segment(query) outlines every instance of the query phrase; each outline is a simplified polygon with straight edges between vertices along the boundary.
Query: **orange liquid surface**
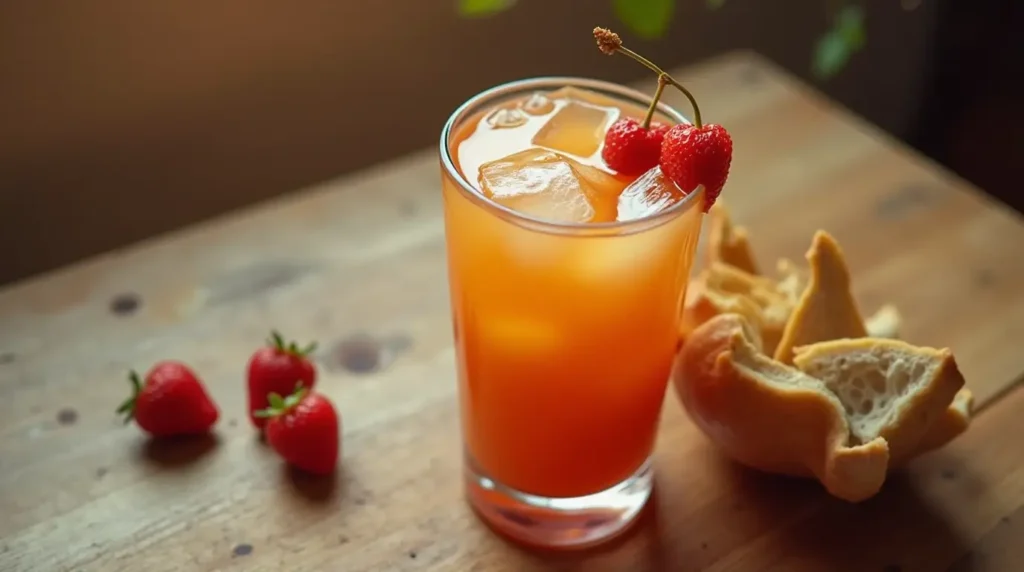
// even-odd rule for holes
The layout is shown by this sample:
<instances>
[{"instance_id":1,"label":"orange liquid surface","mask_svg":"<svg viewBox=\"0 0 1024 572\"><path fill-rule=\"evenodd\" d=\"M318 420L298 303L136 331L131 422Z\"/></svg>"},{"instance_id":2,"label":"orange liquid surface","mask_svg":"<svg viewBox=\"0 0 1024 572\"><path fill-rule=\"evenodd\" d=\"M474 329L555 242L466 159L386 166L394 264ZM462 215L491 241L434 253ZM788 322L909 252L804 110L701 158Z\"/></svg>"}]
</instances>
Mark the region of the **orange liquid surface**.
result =
<instances>
[{"instance_id":1,"label":"orange liquid surface","mask_svg":"<svg viewBox=\"0 0 1024 572\"><path fill-rule=\"evenodd\" d=\"M468 454L486 475L520 491L550 497L574 497L598 492L621 482L638 469L652 452L660 411L678 338L678 318L701 224L700 196L670 219L656 226L647 223L613 234L592 235L548 233L521 226L466 197L446 172L443 181L449 273L460 383L462 426ZM642 117L643 111L594 94L569 88L504 104L463 123L450 143L456 165L482 196L535 217L563 222L607 222L639 219L663 209L684 197L674 186L664 184L658 170L641 176L647 183L612 172L599 157L604 133L614 120L624 114ZM561 189L550 197L531 192L551 183Z\"/></svg>"}]
</instances>

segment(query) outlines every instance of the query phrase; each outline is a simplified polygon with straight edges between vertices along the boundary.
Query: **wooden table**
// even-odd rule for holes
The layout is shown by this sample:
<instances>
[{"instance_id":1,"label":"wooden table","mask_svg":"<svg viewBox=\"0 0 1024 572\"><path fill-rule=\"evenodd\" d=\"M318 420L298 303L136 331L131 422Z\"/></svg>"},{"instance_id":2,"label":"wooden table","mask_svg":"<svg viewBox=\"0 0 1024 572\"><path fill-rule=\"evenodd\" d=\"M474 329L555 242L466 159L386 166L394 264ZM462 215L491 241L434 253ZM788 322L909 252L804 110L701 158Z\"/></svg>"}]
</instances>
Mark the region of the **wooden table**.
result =
<instances>
[{"instance_id":1,"label":"wooden table","mask_svg":"<svg viewBox=\"0 0 1024 572\"><path fill-rule=\"evenodd\" d=\"M729 126L736 142L734 172L725 194L737 219L750 228L761 260L802 256L816 227L829 229L843 245L855 275L856 294L867 311L891 300L907 318L904 337L917 343L952 346L982 410L969 431L945 449L920 459L870 501L854 506L830 498L814 483L761 476L738 469L719 458L668 395L657 456L657 495L635 533L595 553L555 556L530 553L498 539L474 517L460 495L460 455L437 162L430 150L0 291L0 570L9 571L331 570L565 570L608 571L685 570L1017 570L1024 558L1024 391L1013 390L1024 371L1024 225L1017 215L825 100L757 56L740 52L679 72L705 104L705 116ZM243 371L246 358L273 326L301 340L320 340L321 388L337 403L344 417L343 467L334 480L320 481L292 474L257 440L244 415ZM127 392L126 369L144 369L162 357L187 360L202 374L223 411L215 438L167 445L148 442L135 427L121 427L112 411Z\"/></svg>"}]
</instances>

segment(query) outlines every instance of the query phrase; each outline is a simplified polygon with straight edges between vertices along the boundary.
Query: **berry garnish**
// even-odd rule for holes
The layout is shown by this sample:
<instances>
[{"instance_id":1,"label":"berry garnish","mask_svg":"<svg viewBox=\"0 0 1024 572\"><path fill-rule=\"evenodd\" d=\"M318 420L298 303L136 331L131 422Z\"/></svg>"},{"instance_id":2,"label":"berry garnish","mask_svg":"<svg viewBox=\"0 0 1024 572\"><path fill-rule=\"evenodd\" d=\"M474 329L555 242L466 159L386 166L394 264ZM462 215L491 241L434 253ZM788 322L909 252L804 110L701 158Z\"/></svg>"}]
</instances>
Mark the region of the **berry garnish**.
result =
<instances>
[{"instance_id":1,"label":"berry garnish","mask_svg":"<svg viewBox=\"0 0 1024 572\"><path fill-rule=\"evenodd\" d=\"M700 185L704 185L704 212L708 211L719 196L728 176L731 160L733 145L728 133L721 125L709 124L702 126L679 124L670 129L664 138L661 149L660 162L662 172L668 177L682 190L689 193Z\"/></svg>"},{"instance_id":2,"label":"berry garnish","mask_svg":"<svg viewBox=\"0 0 1024 572\"><path fill-rule=\"evenodd\" d=\"M627 175L639 175L649 170L658 164L663 138L669 129L668 125L655 122L642 123L634 118L620 118L606 131L602 157L606 164L619 173Z\"/></svg>"},{"instance_id":3,"label":"berry garnish","mask_svg":"<svg viewBox=\"0 0 1024 572\"><path fill-rule=\"evenodd\" d=\"M134 370L128 375L133 387L133 395L117 408L117 413L125 415L125 424L134 419L138 426L155 437L206 433L217 421L220 414L202 384L192 370L182 363L173 361L164 361L156 364L147 374L143 382Z\"/></svg>"},{"instance_id":4,"label":"berry garnish","mask_svg":"<svg viewBox=\"0 0 1024 572\"><path fill-rule=\"evenodd\" d=\"M313 389L317 375L316 369L309 357L316 347L315 342L301 348L293 341L287 343L280 333L273 331L267 344L254 352L249 361L247 371L248 411L250 419L255 427L262 429L267 421L254 413L269 407L268 394L287 395L293 391L297 382L307 389Z\"/></svg>"},{"instance_id":5,"label":"berry garnish","mask_svg":"<svg viewBox=\"0 0 1024 572\"><path fill-rule=\"evenodd\" d=\"M690 193L704 185L704 212L708 211L722 191L730 170L733 144L730 136L723 126L715 124L703 124L699 107L693 95L683 86L660 68L645 58L625 47L617 34L605 28L597 27L592 30L599 49L608 56L618 52L635 60L658 74L658 87L644 123L637 126L646 128L665 85L672 85L685 95L693 108L694 116L693 124L677 124L668 129L661 138L660 149L657 162L665 175L685 193ZM615 158L619 162L635 161L638 166L644 159L632 159L630 154L630 159ZM616 123L606 136L606 150L610 139ZM630 149L619 143L619 154L622 148ZM609 162L609 166L618 169ZM634 148L641 148L634 143Z\"/></svg>"},{"instance_id":6,"label":"berry garnish","mask_svg":"<svg viewBox=\"0 0 1024 572\"><path fill-rule=\"evenodd\" d=\"M335 469L340 450L339 420L332 403L322 394L310 392L300 384L293 393L283 398L278 393L271 393L268 397L269 408L255 412L258 417L267 419L265 430L267 441L273 450L292 466L313 474L328 474Z\"/></svg>"}]
</instances>

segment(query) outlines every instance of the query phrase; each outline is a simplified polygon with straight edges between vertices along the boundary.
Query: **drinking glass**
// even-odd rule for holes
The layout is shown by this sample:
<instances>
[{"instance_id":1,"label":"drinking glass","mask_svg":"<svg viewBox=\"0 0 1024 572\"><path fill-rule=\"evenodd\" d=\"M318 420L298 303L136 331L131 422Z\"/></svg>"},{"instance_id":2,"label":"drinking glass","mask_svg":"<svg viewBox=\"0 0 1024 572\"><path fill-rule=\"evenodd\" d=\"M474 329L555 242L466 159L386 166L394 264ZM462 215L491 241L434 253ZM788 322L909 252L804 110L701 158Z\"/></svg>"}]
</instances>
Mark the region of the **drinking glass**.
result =
<instances>
[{"instance_id":1,"label":"drinking glass","mask_svg":"<svg viewBox=\"0 0 1024 572\"><path fill-rule=\"evenodd\" d=\"M451 115L441 132L440 147L448 272L458 376L466 494L473 509L495 529L525 543L547 547L581 547L607 540L628 528L648 500L653 485L651 460L660 414L679 337L679 317L702 223L702 188L661 212L636 221L602 223L553 223L522 214L489 200L475 189L477 174L460 172L456 147L460 130L504 102L568 86L591 91L634 108L647 108L651 97L623 86L592 79L551 77L521 80L494 87L470 98ZM681 114L660 102L656 119L669 123L687 122Z\"/></svg>"}]
</instances>

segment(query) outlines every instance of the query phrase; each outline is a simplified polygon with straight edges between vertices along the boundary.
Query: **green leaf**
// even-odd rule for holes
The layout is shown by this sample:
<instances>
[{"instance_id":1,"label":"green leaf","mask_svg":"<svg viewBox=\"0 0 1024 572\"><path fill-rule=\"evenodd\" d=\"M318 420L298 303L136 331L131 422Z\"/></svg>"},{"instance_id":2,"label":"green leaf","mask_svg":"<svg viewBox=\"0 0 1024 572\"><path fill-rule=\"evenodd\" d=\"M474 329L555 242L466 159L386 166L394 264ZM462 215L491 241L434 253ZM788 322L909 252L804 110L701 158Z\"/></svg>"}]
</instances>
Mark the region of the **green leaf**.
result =
<instances>
[{"instance_id":1,"label":"green leaf","mask_svg":"<svg viewBox=\"0 0 1024 572\"><path fill-rule=\"evenodd\" d=\"M844 7L837 15L834 29L843 37L845 42L850 49L854 51L858 50L863 47L866 37L864 13L862 7L858 5L850 5Z\"/></svg>"},{"instance_id":2,"label":"green leaf","mask_svg":"<svg viewBox=\"0 0 1024 572\"><path fill-rule=\"evenodd\" d=\"M284 408L285 402L283 398L277 393L272 392L268 396L268 402L271 408L279 410Z\"/></svg>"},{"instance_id":3,"label":"green leaf","mask_svg":"<svg viewBox=\"0 0 1024 572\"><path fill-rule=\"evenodd\" d=\"M850 58L852 52L844 37L833 29L825 34L819 41L815 49L812 67L812 73L820 79L828 79L840 71Z\"/></svg>"},{"instance_id":4,"label":"green leaf","mask_svg":"<svg viewBox=\"0 0 1024 572\"><path fill-rule=\"evenodd\" d=\"M674 0L613 0L613 8L618 19L630 29L636 35L645 39L654 39L662 37L667 31L672 19L674 11Z\"/></svg>"},{"instance_id":5,"label":"green leaf","mask_svg":"<svg viewBox=\"0 0 1024 572\"><path fill-rule=\"evenodd\" d=\"M843 7L836 13L831 29L820 39L816 47L812 64L812 73L820 79L827 79L833 77L846 65L853 54L862 49L866 41L865 18L863 8L859 5L851 4Z\"/></svg>"},{"instance_id":6,"label":"green leaf","mask_svg":"<svg viewBox=\"0 0 1024 572\"><path fill-rule=\"evenodd\" d=\"M726 0L706 0L706 4L709 9L715 10L721 8L724 4Z\"/></svg>"},{"instance_id":7,"label":"green leaf","mask_svg":"<svg viewBox=\"0 0 1024 572\"><path fill-rule=\"evenodd\" d=\"M461 16L470 18L491 16L500 13L509 9L515 5L516 0L458 0L457 8L458 12Z\"/></svg>"}]
</instances>

